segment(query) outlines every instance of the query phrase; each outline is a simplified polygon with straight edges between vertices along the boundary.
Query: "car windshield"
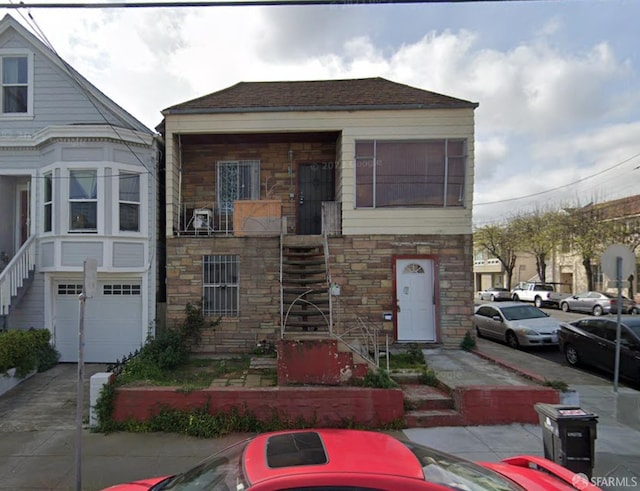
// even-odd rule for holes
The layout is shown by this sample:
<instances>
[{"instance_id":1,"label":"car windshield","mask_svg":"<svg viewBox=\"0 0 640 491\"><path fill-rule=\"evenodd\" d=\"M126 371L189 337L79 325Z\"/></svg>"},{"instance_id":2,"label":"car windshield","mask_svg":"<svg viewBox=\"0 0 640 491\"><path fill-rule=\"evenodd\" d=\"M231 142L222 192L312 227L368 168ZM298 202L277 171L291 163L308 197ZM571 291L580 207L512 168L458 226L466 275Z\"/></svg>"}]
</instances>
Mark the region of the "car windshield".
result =
<instances>
[{"instance_id":1,"label":"car windshield","mask_svg":"<svg viewBox=\"0 0 640 491\"><path fill-rule=\"evenodd\" d=\"M548 315L543 311L533 306L527 305L516 305L518 306L505 307L501 309L503 314L506 319L511 321L516 320L539 318L548 317Z\"/></svg>"},{"instance_id":2,"label":"car windshield","mask_svg":"<svg viewBox=\"0 0 640 491\"><path fill-rule=\"evenodd\" d=\"M404 445L417 457L423 468L425 480L442 485L455 490L474 491L523 491L521 487L497 473L479 465L412 442L403 441Z\"/></svg>"},{"instance_id":3,"label":"car windshield","mask_svg":"<svg viewBox=\"0 0 640 491\"><path fill-rule=\"evenodd\" d=\"M178 491L214 490L227 491L241 491L249 488L249 484L241 466L242 453L251 439L247 439L211 456L189 471L164 481L153 487L150 491L165 491L169 490Z\"/></svg>"}]
</instances>

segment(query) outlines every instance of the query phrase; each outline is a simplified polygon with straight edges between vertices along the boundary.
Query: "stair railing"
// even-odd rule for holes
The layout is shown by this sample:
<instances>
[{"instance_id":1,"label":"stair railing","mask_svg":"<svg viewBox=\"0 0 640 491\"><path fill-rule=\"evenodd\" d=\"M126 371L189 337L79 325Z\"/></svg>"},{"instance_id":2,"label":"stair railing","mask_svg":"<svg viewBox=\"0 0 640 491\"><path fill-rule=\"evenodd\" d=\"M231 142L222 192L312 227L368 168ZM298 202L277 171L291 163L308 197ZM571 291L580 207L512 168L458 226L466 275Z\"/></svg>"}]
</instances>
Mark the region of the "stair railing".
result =
<instances>
[{"instance_id":1,"label":"stair railing","mask_svg":"<svg viewBox=\"0 0 640 491\"><path fill-rule=\"evenodd\" d=\"M332 283L329 259L329 246L327 230L323 230L324 251L325 267L327 279L327 286L329 305L329 316L328 320L329 328L329 334L332 335L333 331L333 306Z\"/></svg>"},{"instance_id":2,"label":"stair railing","mask_svg":"<svg viewBox=\"0 0 640 491\"><path fill-rule=\"evenodd\" d=\"M16 296L19 288L23 286L24 280L28 278L31 271L35 268L36 252L36 245L35 234L27 239L4 269L0 273L0 315L8 315L11 304L12 297Z\"/></svg>"}]
</instances>

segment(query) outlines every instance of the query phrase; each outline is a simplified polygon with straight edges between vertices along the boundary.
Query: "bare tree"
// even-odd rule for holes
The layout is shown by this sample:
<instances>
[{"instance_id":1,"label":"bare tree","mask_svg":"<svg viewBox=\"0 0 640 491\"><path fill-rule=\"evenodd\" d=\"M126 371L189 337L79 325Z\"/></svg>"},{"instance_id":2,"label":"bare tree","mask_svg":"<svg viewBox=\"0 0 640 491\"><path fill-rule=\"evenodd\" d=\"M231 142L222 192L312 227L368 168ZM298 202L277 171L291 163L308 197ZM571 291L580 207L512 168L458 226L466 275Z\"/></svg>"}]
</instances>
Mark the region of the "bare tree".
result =
<instances>
[{"instance_id":1,"label":"bare tree","mask_svg":"<svg viewBox=\"0 0 640 491\"><path fill-rule=\"evenodd\" d=\"M516 249L518 242L516 231L510 222L503 225L487 225L478 229L474 234L474 242L476 247L480 247L486 250L502 264L505 270L506 278L506 288L511 289L511 284L516 261Z\"/></svg>"},{"instance_id":2,"label":"bare tree","mask_svg":"<svg viewBox=\"0 0 640 491\"><path fill-rule=\"evenodd\" d=\"M518 251L528 253L535 257L536 265L536 272L541 282L546 282L547 259L552 253L558 242L559 233L557 215L557 211L545 211L537 210L529 214L517 216L513 218L511 223L518 241Z\"/></svg>"}]
</instances>

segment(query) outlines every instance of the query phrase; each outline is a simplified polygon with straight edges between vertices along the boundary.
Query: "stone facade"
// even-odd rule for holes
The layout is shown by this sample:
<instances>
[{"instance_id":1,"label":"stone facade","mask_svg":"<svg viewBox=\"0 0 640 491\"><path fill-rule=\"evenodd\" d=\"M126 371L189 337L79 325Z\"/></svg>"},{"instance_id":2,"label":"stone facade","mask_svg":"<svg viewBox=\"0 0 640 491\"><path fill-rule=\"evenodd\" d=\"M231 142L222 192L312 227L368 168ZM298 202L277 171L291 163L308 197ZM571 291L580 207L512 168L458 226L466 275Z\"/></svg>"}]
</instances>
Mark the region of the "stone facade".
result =
<instances>
[{"instance_id":1,"label":"stone facade","mask_svg":"<svg viewBox=\"0 0 640 491\"><path fill-rule=\"evenodd\" d=\"M472 235L406 235L402 236L372 235L329 237L329 269L332 282L340 285L341 295L334 298L333 309L334 332L343 332L362 323L379 330L382 343L386 333L392 343L396 338L394 321L383 321L383 312L394 312L394 256L430 258L435 262L437 343L447 347L457 347L470 327L473 307L472 272ZM205 238L178 236L167 239L167 309L168 325L172 326L184 318L184 309L187 304L201 301L203 293L203 255L236 255L239 259L239 314L238 318L224 317L216 328L204 330L201 344L194 350L204 353L250 353L261 339L277 340L280 336L280 237L209 237Z\"/></svg>"}]
</instances>

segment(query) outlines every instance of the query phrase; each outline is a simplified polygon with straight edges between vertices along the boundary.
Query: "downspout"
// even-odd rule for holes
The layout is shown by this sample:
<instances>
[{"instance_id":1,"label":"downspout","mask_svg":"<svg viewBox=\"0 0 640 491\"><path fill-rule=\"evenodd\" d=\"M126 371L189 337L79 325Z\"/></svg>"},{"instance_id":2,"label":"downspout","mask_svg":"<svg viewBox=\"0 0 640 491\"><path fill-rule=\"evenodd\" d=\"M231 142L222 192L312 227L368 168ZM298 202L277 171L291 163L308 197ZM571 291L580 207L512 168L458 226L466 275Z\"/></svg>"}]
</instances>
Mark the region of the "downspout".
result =
<instances>
[{"instance_id":1,"label":"downspout","mask_svg":"<svg viewBox=\"0 0 640 491\"><path fill-rule=\"evenodd\" d=\"M178 190L178 235L180 232L180 228L181 224L180 223L182 216L183 211L182 208L181 194L182 188L182 176L183 168L182 155L182 151L181 134L178 134L178 151L179 153L178 158L179 168L178 173L179 171Z\"/></svg>"}]
</instances>

